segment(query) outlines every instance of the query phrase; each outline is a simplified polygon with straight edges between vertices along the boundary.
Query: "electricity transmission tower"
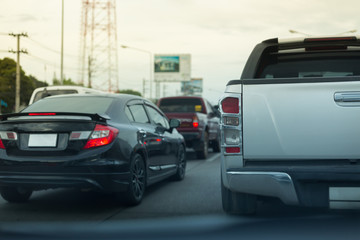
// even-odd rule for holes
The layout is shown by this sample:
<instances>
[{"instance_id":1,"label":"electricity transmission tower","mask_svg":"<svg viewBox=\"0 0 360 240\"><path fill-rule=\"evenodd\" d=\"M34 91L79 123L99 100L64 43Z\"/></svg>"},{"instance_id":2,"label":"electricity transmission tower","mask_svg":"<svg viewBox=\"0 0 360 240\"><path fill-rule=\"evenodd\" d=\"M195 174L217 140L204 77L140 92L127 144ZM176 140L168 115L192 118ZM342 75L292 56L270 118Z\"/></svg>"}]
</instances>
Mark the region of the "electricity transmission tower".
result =
<instances>
[{"instance_id":1,"label":"electricity transmission tower","mask_svg":"<svg viewBox=\"0 0 360 240\"><path fill-rule=\"evenodd\" d=\"M116 0L82 0L81 36L80 49L80 64L81 70L79 82L86 86L111 92L115 91L119 89L118 80L118 66L116 22Z\"/></svg>"}]
</instances>

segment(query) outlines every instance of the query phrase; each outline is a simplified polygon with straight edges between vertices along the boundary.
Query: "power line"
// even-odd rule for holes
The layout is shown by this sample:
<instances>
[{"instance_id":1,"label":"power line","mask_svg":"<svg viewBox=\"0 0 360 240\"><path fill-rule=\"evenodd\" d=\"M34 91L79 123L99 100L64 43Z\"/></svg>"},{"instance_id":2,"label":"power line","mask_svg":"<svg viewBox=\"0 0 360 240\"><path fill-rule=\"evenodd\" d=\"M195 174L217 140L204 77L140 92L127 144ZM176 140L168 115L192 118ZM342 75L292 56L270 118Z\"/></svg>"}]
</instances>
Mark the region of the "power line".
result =
<instances>
[{"instance_id":1,"label":"power line","mask_svg":"<svg viewBox=\"0 0 360 240\"><path fill-rule=\"evenodd\" d=\"M48 50L49 51L53 52L57 54L61 54L61 52L53 49L38 41L32 38L29 38L30 41L31 39L31 41L44 49ZM68 54L63 54L69 57L74 57L78 58L79 57L74 55Z\"/></svg>"},{"instance_id":2,"label":"power line","mask_svg":"<svg viewBox=\"0 0 360 240\"><path fill-rule=\"evenodd\" d=\"M29 53L28 56L33 58L37 60L37 61L42 63L45 64L51 65L57 68L59 68L59 65L54 62L49 61L45 59L34 55ZM65 69L67 69L80 72L81 70L79 68L65 67Z\"/></svg>"}]
</instances>

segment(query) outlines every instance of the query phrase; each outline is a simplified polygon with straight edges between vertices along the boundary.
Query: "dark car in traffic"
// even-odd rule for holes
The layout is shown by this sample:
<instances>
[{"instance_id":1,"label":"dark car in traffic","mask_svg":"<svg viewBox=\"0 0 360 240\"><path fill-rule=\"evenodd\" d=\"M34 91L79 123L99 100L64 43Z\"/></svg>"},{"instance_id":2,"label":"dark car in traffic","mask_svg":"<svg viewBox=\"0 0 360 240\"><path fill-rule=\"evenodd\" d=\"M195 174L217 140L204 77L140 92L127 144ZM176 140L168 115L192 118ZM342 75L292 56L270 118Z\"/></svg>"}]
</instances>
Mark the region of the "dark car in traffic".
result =
<instances>
[{"instance_id":1,"label":"dark car in traffic","mask_svg":"<svg viewBox=\"0 0 360 240\"><path fill-rule=\"evenodd\" d=\"M0 192L2 197L9 202L24 202L29 199L33 191L54 188L71 188L96 190L114 194L116 198L130 205L139 204L143 198L146 187L151 184L169 178L180 180L184 179L186 165L184 140L182 136L176 129L180 123L178 119L168 119L160 109L148 100L134 95L116 94L90 95L75 94L49 97L40 100L29 106L19 113L0 115Z\"/></svg>"},{"instance_id":2,"label":"dark car in traffic","mask_svg":"<svg viewBox=\"0 0 360 240\"><path fill-rule=\"evenodd\" d=\"M208 156L208 148L211 147L214 152L220 152L220 122L218 110L208 102L205 98L197 96L175 96L171 97L160 98L157 103L158 107L165 113L168 118L175 118L180 120L181 124L178 130L185 138L186 146L195 150L198 159L206 159Z\"/></svg>"}]
</instances>

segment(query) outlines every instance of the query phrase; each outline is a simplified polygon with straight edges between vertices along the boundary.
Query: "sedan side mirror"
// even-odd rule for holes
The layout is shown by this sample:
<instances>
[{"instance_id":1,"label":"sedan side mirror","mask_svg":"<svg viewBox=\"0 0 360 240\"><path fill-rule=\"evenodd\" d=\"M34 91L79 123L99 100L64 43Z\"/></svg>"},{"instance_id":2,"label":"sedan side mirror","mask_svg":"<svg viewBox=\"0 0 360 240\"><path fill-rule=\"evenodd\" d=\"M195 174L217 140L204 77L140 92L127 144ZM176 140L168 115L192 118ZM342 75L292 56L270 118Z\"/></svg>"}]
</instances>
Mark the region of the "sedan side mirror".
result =
<instances>
[{"instance_id":1,"label":"sedan side mirror","mask_svg":"<svg viewBox=\"0 0 360 240\"><path fill-rule=\"evenodd\" d=\"M176 128L180 126L180 120L176 119L170 119L169 121L170 129L172 129Z\"/></svg>"}]
</instances>

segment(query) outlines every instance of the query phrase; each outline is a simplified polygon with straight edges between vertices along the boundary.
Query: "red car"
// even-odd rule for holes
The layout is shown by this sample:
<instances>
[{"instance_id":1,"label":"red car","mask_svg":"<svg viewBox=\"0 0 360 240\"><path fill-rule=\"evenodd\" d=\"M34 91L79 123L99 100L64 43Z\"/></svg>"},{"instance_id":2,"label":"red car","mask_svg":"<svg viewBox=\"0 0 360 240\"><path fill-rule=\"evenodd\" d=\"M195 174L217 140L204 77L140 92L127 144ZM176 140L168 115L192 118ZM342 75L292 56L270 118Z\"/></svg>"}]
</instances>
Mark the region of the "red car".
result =
<instances>
[{"instance_id":1,"label":"red car","mask_svg":"<svg viewBox=\"0 0 360 240\"><path fill-rule=\"evenodd\" d=\"M192 148L196 151L197 157L199 159L203 159L207 158L209 145L215 153L220 151L220 140L219 117L218 110L214 107L204 98L195 96L178 96L174 97L167 97L159 99L158 104L159 108L163 111L168 118L175 118L181 120L181 125L177 129L184 137L187 147Z\"/></svg>"}]
</instances>

